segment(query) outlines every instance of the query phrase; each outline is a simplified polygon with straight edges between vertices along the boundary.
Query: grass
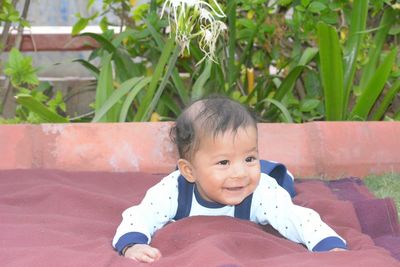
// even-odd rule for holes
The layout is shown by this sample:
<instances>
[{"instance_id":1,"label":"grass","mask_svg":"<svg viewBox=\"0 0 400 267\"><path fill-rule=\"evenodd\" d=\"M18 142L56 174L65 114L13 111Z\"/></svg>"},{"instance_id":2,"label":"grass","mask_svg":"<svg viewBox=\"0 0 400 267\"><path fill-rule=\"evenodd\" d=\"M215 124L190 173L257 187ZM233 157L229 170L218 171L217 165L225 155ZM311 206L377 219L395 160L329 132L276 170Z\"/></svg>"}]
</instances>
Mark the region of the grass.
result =
<instances>
[{"instance_id":1,"label":"grass","mask_svg":"<svg viewBox=\"0 0 400 267\"><path fill-rule=\"evenodd\" d=\"M389 197L393 198L396 204L398 214L400 219L400 174L389 173L384 175L373 175L365 177L364 181L369 190L374 193L376 197L381 198Z\"/></svg>"}]
</instances>

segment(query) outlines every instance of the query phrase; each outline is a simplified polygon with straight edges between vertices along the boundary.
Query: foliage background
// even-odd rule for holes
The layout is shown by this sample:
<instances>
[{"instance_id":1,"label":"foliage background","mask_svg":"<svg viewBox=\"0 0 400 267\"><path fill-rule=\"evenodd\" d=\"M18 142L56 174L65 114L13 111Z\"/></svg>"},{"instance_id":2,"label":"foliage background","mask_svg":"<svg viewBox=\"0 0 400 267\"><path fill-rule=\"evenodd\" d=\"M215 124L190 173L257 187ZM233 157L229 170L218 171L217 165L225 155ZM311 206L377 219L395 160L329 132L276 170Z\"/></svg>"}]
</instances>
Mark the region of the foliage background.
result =
<instances>
[{"instance_id":1,"label":"foliage background","mask_svg":"<svg viewBox=\"0 0 400 267\"><path fill-rule=\"evenodd\" d=\"M89 69L97 80L96 97L93 104L93 112L71 121L125 121L170 120L175 118L188 102L216 92L231 97L252 108L263 122L303 122L321 120L400 120L398 100L400 65L399 53L400 5L397 1L371 0L346 1L336 0L291 0L271 1L247 0L219 1L227 16L223 19L229 29L218 41L216 62L205 61L196 65L203 56L195 39L191 44L190 53L178 57L179 48L174 42L166 18L160 18L160 12L163 1L153 1L139 5L134 0L103 0L103 10L88 17L78 16L72 34L78 34L93 19L99 19L103 34L86 34L97 40L100 45L86 60L76 60ZM15 77L32 77L35 73L27 60L22 60L23 56L14 51L5 65L5 72L13 83L19 104L15 122L66 122L72 119L65 116L63 97L54 93L49 94L50 88L35 81L34 77L26 81ZM109 26L120 26L122 31L116 35ZM110 21L108 13L116 16L119 21ZM3 24L11 19L6 16L0 16ZM22 18L13 11L14 21ZM88 1L88 10L95 1ZM14 64L17 57L22 64Z\"/></svg>"}]
</instances>

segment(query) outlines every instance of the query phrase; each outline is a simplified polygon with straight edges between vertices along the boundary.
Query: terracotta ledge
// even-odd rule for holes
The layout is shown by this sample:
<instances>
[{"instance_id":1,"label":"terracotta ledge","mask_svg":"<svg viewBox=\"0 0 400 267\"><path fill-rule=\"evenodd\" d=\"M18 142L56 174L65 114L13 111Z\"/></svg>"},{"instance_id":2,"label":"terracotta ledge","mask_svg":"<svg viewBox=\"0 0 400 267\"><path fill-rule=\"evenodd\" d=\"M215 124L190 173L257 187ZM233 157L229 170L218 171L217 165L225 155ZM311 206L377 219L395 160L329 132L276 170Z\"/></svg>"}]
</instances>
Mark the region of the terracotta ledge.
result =
<instances>
[{"instance_id":1,"label":"terracotta ledge","mask_svg":"<svg viewBox=\"0 0 400 267\"><path fill-rule=\"evenodd\" d=\"M72 26L32 26L32 27L24 29L22 36L21 46L20 51L71 51L92 50L99 47L99 44L92 38L85 36L71 36ZM15 30L11 30L6 48L7 51L14 45L17 32ZM99 26L88 26L81 32L88 32L100 34L103 33ZM122 28L114 26L115 27L108 27L116 33L118 33L126 28ZM0 32L2 32L4 28L0 27Z\"/></svg>"},{"instance_id":2,"label":"terracotta ledge","mask_svg":"<svg viewBox=\"0 0 400 267\"><path fill-rule=\"evenodd\" d=\"M54 124L32 125L0 125L0 169L28 169L32 168L55 169L74 171L141 171L157 173L165 173L174 168L177 156L174 145L169 142L170 123L119 123L97 124L89 123L87 124ZM396 122L315 122L302 124L259 124L259 145L261 158L283 162L296 177L313 177L336 178L347 176L363 177L369 174L378 174L394 172L400 173L400 123Z\"/></svg>"},{"instance_id":3,"label":"terracotta ledge","mask_svg":"<svg viewBox=\"0 0 400 267\"><path fill-rule=\"evenodd\" d=\"M75 37L68 34L23 34L22 39L20 51L33 51L37 52L44 51L57 51L61 52L66 51L75 51L92 50L100 46L98 44L94 39L86 36L81 36ZM8 41L6 50L13 46L15 42L15 35L11 35Z\"/></svg>"}]
</instances>

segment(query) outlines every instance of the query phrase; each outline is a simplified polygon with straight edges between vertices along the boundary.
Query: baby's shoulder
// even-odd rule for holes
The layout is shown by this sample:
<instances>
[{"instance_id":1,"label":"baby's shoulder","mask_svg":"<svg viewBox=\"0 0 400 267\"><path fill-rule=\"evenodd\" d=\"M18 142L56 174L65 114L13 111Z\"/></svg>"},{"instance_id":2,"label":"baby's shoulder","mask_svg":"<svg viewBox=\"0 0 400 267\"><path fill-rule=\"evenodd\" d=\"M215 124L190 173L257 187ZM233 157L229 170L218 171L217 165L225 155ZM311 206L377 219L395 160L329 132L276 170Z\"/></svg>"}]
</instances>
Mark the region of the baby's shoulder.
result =
<instances>
[{"instance_id":1,"label":"baby's shoulder","mask_svg":"<svg viewBox=\"0 0 400 267\"><path fill-rule=\"evenodd\" d=\"M176 185L178 184L179 178L181 175L180 171L178 170L176 170L170 173L166 176L162 178L160 182L161 184Z\"/></svg>"},{"instance_id":2,"label":"baby's shoulder","mask_svg":"<svg viewBox=\"0 0 400 267\"><path fill-rule=\"evenodd\" d=\"M150 190L157 190L168 191L173 190L178 187L178 182L180 174L181 173L177 170L163 177L160 181L150 188Z\"/></svg>"},{"instance_id":3,"label":"baby's shoulder","mask_svg":"<svg viewBox=\"0 0 400 267\"><path fill-rule=\"evenodd\" d=\"M276 180L272 177L265 173L261 173L261 174L258 187L273 186L273 187L278 186L278 184Z\"/></svg>"}]
</instances>

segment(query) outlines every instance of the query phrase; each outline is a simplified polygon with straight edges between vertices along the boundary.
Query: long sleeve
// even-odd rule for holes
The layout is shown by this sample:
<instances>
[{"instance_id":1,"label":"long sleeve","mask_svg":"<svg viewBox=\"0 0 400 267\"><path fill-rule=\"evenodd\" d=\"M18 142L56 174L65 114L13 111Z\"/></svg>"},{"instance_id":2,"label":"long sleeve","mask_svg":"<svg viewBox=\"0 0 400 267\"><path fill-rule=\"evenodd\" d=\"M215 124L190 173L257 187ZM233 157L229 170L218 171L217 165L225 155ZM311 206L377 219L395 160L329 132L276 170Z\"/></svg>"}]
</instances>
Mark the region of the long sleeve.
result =
<instances>
[{"instance_id":1,"label":"long sleeve","mask_svg":"<svg viewBox=\"0 0 400 267\"><path fill-rule=\"evenodd\" d=\"M295 242L304 244L311 251L326 251L335 248L347 248L344 240L330 227L322 221L318 213L311 209L303 207L293 204L288 192L281 188L274 179L262 173L260 183L254 194L252 206L252 216L254 221L263 225L269 224L278 231L285 237Z\"/></svg>"},{"instance_id":2,"label":"long sleeve","mask_svg":"<svg viewBox=\"0 0 400 267\"><path fill-rule=\"evenodd\" d=\"M133 206L125 210L122 215L122 221L118 227L112 243L115 249L120 253L122 252L125 247L135 244L149 244L152 236L154 232L161 228L175 216L177 210L178 188L177 176L179 176L179 172L175 171L161 180L160 182L148 190L143 200L139 205Z\"/></svg>"}]
</instances>

